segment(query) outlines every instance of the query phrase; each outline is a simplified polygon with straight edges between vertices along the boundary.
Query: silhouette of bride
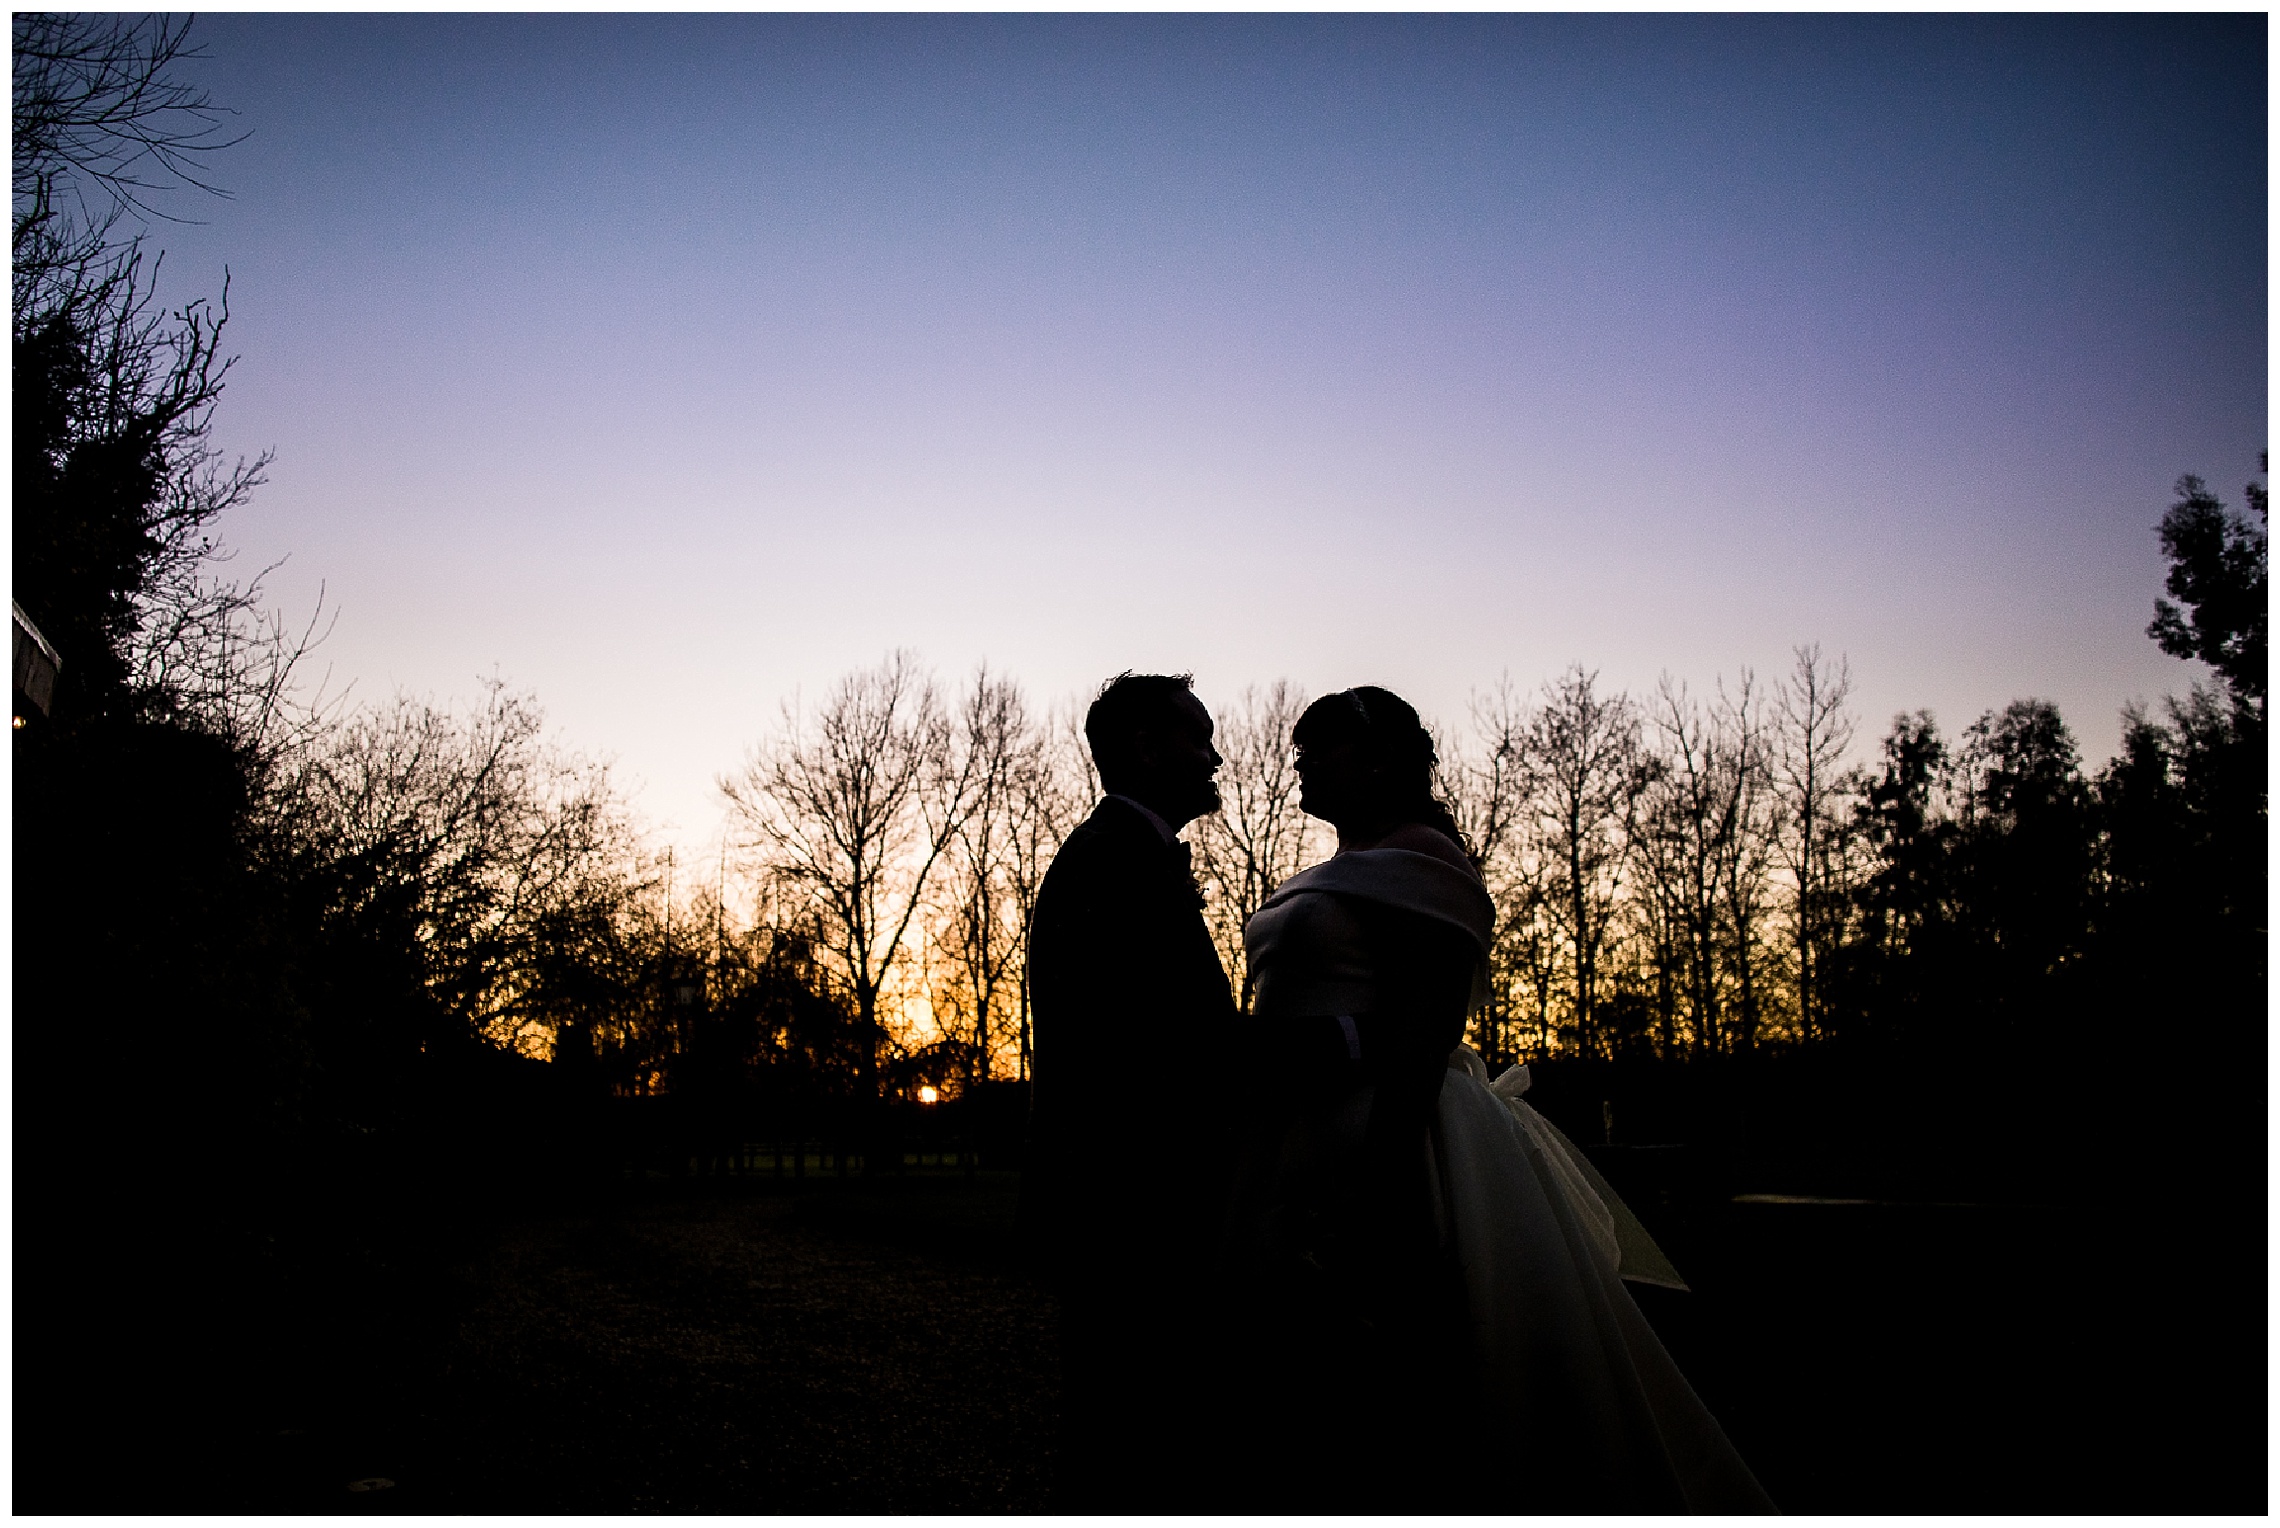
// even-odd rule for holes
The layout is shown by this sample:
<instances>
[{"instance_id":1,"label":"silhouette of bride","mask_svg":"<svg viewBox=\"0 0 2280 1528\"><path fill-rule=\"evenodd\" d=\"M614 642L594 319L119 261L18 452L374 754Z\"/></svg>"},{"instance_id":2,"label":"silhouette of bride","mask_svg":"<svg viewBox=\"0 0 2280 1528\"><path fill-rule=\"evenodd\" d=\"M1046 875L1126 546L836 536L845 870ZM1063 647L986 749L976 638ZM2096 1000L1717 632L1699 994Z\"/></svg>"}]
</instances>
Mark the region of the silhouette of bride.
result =
<instances>
[{"instance_id":1,"label":"silhouette of bride","mask_svg":"<svg viewBox=\"0 0 2280 1528\"><path fill-rule=\"evenodd\" d=\"M1227 1238L1238 1306L1230 1337L1230 1505L1276 1511L1764 1512L1772 1504L1639 1313L1624 1278L1684 1286L1630 1212L1560 1133L1522 1101L1525 1067L1490 1082L1481 1059L1460 1043L1468 1013L1484 998L1494 909L1449 812L1432 794L1433 746L1414 709L1386 690L1361 687L1317 700L1293 729L1305 810L1337 828L1338 853L1281 885L1244 930L1256 995L1255 1039L1297 1084L1260 1089L1241 1152Z\"/></svg>"}]
</instances>

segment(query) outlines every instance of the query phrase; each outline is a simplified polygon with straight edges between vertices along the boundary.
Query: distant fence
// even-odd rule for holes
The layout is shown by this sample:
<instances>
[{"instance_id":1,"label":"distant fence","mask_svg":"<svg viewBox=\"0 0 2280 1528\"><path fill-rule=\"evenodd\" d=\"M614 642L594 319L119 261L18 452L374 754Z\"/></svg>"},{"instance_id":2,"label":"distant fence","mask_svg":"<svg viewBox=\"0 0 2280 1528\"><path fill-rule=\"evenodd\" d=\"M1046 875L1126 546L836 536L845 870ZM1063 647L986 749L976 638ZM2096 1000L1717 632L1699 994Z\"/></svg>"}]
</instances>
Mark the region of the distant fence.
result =
<instances>
[{"instance_id":1,"label":"distant fence","mask_svg":"<svg viewBox=\"0 0 2280 1528\"><path fill-rule=\"evenodd\" d=\"M779 1100L673 1096L608 1097L587 1101L589 1166L617 1175L799 1178L860 1172L926 1170L1019 1170L1027 1128L1028 1090L1025 1083L986 1083L958 1097L927 1105L909 1101Z\"/></svg>"},{"instance_id":2,"label":"distant fence","mask_svg":"<svg viewBox=\"0 0 2280 1528\"><path fill-rule=\"evenodd\" d=\"M1023 1162L1029 1103L1027 1083L989 1082L935 1103L837 1099L749 1085L640 1096L611 1096L592 1074L471 1044L422 1056L384 1126L335 1132L322 1153L304 1153L306 1170L338 1180L419 1183L419 1193L526 1191L617 1177L800 1177L910 1170L1018 1171Z\"/></svg>"}]
</instances>

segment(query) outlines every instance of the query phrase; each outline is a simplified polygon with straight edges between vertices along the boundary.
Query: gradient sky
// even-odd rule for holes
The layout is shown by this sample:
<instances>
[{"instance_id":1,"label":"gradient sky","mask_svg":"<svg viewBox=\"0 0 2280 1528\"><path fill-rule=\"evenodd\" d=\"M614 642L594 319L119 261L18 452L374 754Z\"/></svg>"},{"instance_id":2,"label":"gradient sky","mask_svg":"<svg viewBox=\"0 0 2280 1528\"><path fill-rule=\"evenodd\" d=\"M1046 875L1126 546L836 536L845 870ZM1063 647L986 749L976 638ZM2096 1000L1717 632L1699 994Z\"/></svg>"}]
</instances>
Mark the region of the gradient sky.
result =
<instances>
[{"instance_id":1,"label":"gradient sky","mask_svg":"<svg viewBox=\"0 0 2280 1528\"><path fill-rule=\"evenodd\" d=\"M1866 746L1896 709L1931 706L1950 731L2020 695L2058 700L2095 765L2113 748L2122 703L2183 688L2194 674L2143 636L2164 570L2153 531L2179 472L2200 471L2234 504L2266 441L2266 23L2264 18L313 17L204 16L199 76L253 135L215 164L231 200L174 203L203 223L158 229L179 291L212 290L230 268L238 366L217 421L226 448L279 453L268 487L222 527L247 568L290 553L271 590L304 613L322 580L342 617L321 659L359 695L469 696L490 671L537 694L566 743L616 760L650 820L690 844L718 827L712 780L774 726L780 699L907 645L952 679L985 658L1054 700L1125 667L1191 669L1215 706L1251 681L1388 685L1449 722L1502 671L1529 687L1578 660L1618 687L1784 668L1796 642L1851 658Z\"/></svg>"}]
</instances>

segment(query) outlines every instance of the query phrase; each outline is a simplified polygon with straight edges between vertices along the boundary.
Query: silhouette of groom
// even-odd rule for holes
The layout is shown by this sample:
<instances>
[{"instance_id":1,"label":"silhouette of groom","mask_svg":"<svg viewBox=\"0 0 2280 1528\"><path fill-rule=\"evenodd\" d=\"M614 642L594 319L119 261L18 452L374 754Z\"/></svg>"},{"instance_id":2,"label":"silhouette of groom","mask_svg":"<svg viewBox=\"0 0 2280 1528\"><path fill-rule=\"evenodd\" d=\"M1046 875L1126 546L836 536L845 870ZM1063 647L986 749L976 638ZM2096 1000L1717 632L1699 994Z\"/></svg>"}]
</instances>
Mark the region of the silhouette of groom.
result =
<instances>
[{"instance_id":1,"label":"silhouette of groom","mask_svg":"<svg viewBox=\"0 0 2280 1528\"><path fill-rule=\"evenodd\" d=\"M1089 710L1084 729L1106 796L1060 849L1041 887L1031 922L1028 964L1034 1027L1033 1110L1022 1216L1049 1259L1061 1295L1063 1374L1060 1511L1195 1510L1210 1506L1213 1449L1209 1272L1220 1227L1228 1156L1221 1060L1237 1021L1228 981L1206 927L1179 828L1219 807L1212 720L1185 677L1125 673L1106 683Z\"/></svg>"}]
</instances>

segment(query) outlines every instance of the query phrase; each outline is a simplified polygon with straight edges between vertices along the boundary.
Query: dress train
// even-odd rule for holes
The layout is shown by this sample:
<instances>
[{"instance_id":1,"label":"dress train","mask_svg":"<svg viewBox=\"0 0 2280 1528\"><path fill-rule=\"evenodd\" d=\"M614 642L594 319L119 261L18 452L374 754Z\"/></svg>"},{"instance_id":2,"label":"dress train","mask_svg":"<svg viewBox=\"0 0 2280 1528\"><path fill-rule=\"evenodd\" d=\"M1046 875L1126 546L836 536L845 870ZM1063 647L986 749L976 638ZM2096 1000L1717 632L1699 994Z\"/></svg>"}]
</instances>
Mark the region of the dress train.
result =
<instances>
[{"instance_id":1,"label":"dress train","mask_svg":"<svg viewBox=\"0 0 2280 1528\"><path fill-rule=\"evenodd\" d=\"M1437 1137L1447 1229L1461 1271L1484 1432L1509 1446L1519 1500L1572 1510L1765 1514L1776 1509L1651 1329L1623 1284L1624 1279L1686 1287L1630 1211L1564 1135L1521 1099L1526 1069L1514 1068L1492 1086L1477 1055L1460 1047L1439 1095Z\"/></svg>"}]
</instances>

